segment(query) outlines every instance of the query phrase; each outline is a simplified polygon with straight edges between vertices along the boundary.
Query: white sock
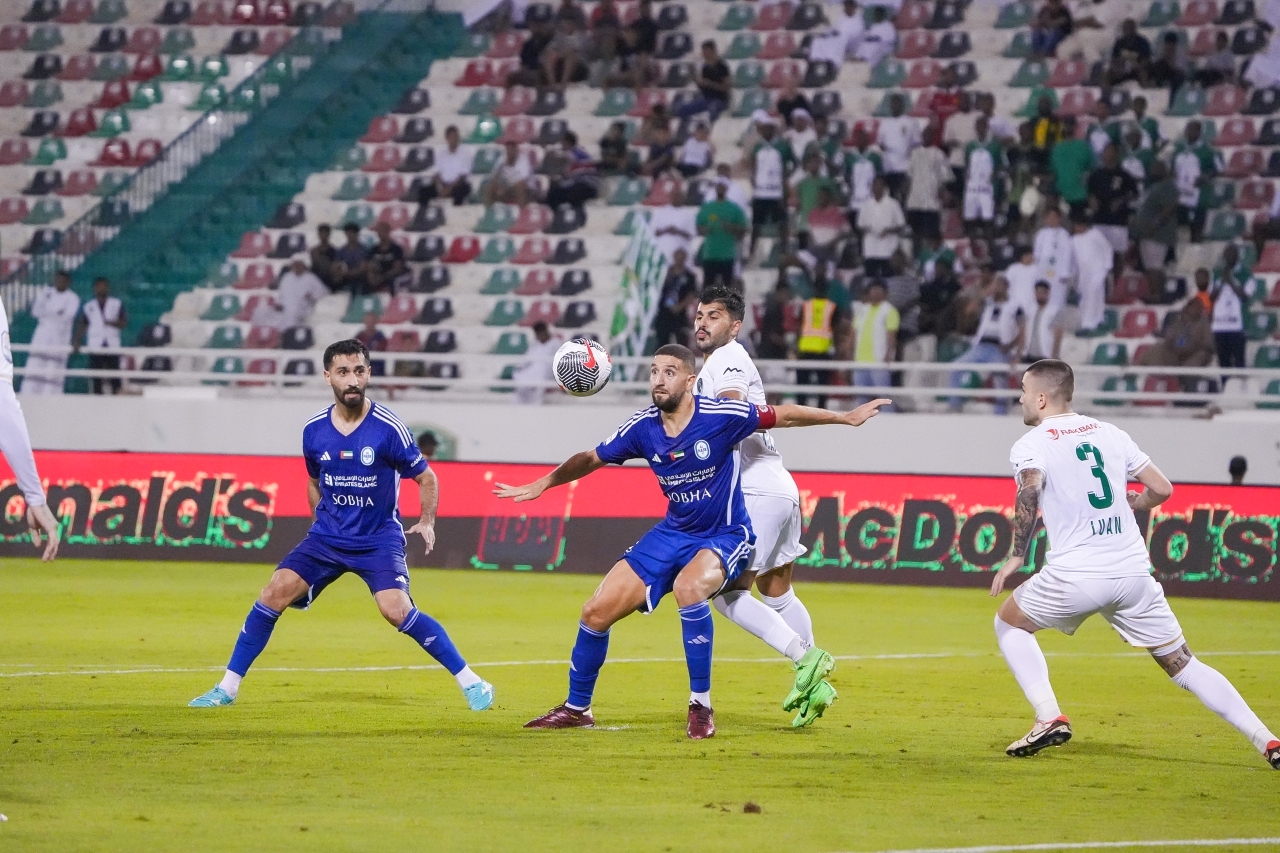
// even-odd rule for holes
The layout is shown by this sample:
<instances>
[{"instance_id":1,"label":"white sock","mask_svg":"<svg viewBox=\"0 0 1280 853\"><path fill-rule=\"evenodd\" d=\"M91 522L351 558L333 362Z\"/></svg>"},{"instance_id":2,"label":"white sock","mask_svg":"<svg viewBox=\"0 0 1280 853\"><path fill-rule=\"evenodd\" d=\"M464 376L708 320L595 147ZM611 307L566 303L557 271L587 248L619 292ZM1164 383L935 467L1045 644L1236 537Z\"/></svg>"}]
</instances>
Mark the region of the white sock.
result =
<instances>
[{"instance_id":1,"label":"white sock","mask_svg":"<svg viewBox=\"0 0 1280 853\"><path fill-rule=\"evenodd\" d=\"M464 689L470 686L481 682L483 680L471 670L469 666L466 666L454 676L460 687Z\"/></svg>"},{"instance_id":2,"label":"white sock","mask_svg":"<svg viewBox=\"0 0 1280 853\"><path fill-rule=\"evenodd\" d=\"M1244 734L1260 752L1264 752L1268 743L1276 739L1225 676L1192 656L1188 664L1171 680L1178 686L1194 694L1206 706Z\"/></svg>"},{"instance_id":3,"label":"white sock","mask_svg":"<svg viewBox=\"0 0 1280 853\"><path fill-rule=\"evenodd\" d=\"M777 597L762 596L764 603L773 610L779 614L790 628L803 639L807 646L811 646L815 644L812 620L805 606L796 596L793 587L782 595Z\"/></svg>"},{"instance_id":4,"label":"white sock","mask_svg":"<svg viewBox=\"0 0 1280 853\"><path fill-rule=\"evenodd\" d=\"M695 702L705 707L710 708L711 706L710 694L708 690L707 692L694 692L690 694L690 704L695 703Z\"/></svg>"},{"instance_id":5,"label":"white sock","mask_svg":"<svg viewBox=\"0 0 1280 853\"><path fill-rule=\"evenodd\" d=\"M227 669L218 685L226 693L233 699L237 696L242 676Z\"/></svg>"},{"instance_id":6,"label":"white sock","mask_svg":"<svg viewBox=\"0 0 1280 853\"><path fill-rule=\"evenodd\" d=\"M1037 721L1044 722L1051 721L1062 714L1050 683L1047 662L1033 634L1004 622L997 614L994 624L999 647L1016 680L1034 709Z\"/></svg>"},{"instance_id":7,"label":"white sock","mask_svg":"<svg viewBox=\"0 0 1280 853\"><path fill-rule=\"evenodd\" d=\"M794 661L804 654L803 641L779 614L745 590L732 590L713 599L714 606L721 614L763 641L776 651Z\"/></svg>"}]
</instances>

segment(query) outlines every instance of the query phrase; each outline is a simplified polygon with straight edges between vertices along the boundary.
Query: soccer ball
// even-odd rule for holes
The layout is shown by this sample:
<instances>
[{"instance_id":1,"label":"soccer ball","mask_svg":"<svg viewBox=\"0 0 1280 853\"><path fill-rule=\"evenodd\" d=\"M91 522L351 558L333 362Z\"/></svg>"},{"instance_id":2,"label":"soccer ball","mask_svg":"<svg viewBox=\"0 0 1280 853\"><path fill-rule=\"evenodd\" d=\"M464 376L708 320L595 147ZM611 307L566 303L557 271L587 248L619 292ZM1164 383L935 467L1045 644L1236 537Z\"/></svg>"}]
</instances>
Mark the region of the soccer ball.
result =
<instances>
[{"instance_id":1,"label":"soccer ball","mask_svg":"<svg viewBox=\"0 0 1280 853\"><path fill-rule=\"evenodd\" d=\"M577 337L561 345L553 357L553 373L559 386L570 395L581 397L593 395L602 389L607 383L611 373L611 362L608 352L600 343L585 337Z\"/></svg>"}]
</instances>

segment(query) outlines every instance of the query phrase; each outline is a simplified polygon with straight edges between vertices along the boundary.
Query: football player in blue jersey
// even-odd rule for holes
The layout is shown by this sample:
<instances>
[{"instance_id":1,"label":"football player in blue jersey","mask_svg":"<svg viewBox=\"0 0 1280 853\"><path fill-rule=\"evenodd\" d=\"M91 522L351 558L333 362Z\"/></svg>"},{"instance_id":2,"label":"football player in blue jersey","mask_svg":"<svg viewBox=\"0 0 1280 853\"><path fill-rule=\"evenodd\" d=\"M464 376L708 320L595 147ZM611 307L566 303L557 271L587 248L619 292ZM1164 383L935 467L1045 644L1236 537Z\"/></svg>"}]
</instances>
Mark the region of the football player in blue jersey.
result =
<instances>
[{"instance_id":1,"label":"football player in blue jersey","mask_svg":"<svg viewBox=\"0 0 1280 853\"><path fill-rule=\"evenodd\" d=\"M304 540L283 559L244 622L223 678L215 687L188 703L193 707L215 707L233 704L243 677L264 648L281 613L288 607L307 609L325 587L347 572L355 573L367 584L384 618L421 646L456 678L472 710L486 710L493 704L494 689L469 668L440 623L418 609L410 596L405 550L406 538L397 506L401 477L414 479L420 489L421 517L407 532L422 535L427 554L434 548L438 482L406 426L386 408L366 398L365 390L370 376L369 352L361 342L351 339L331 344L323 354L324 374L333 391L336 403L313 416L303 428L303 453L309 477L308 498L316 519Z\"/></svg>"},{"instance_id":2,"label":"football player in blue jersey","mask_svg":"<svg viewBox=\"0 0 1280 853\"><path fill-rule=\"evenodd\" d=\"M709 600L729 586L747 565L754 539L740 487L739 441L760 429L837 424L859 426L892 401L880 398L845 414L802 406L759 406L743 401L695 396L693 389L697 374L693 351L671 343L658 349L651 365L650 383L653 405L638 412L595 449L579 453L539 480L517 488L499 483L494 494L520 502L535 499L547 489L576 480L608 464L643 458L650 464L669 503L666 517L622 555L582 610L580 626L571 658L568 700L525 726L555 729L593 726L591 702L598 673L606 659L610 627L634 611L652 612L664 595L673 591L679 612L691 690L686 734L693 739L712 737L715 732L710 696L713 626ZM797 685L802 692L820 683L816 678L813 685Z\"/></svg>"}]
</instances>

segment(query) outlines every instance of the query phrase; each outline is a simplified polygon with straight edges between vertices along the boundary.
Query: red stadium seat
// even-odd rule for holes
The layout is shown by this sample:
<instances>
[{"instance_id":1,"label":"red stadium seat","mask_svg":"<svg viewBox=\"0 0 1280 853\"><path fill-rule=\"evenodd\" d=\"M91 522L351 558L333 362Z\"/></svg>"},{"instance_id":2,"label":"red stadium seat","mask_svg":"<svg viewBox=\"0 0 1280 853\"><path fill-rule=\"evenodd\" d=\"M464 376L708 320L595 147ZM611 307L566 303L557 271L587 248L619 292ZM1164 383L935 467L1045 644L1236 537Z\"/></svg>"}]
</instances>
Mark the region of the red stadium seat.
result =
<instances>
[{"instance_id":1,"label":"red stadium seat","mask_svg":"<svg viewBox=\"0 0 1280 853\"><path fill-rule=\"evenodd\" d=\"M15 81L5 81L0 87L0 108L9 108L21 106L26 100L29 95L29 88L25 82L19 80Z\"/></svg>"},{"instance_id":2,"label":"red stadium seat","mask_svg":"<svg viewBox=\"0 0 1280 853\"><path fill-rule=\"evenodd\" d=\"M665 178L654 182L642 204L649 206L662 206L676 204L683 194L681 181L670 178Z\"/></svg>"},{"instance_id":3,"label":"red stadium seat","mask_svg":"<svg viewBox=\"0 0 1280 853\"><path fill-rule=\"evenodd\" d=\"M1246 104L1247 96L1243 88L1228 83L1211 88L1207 94L1203 115L1218 117L1235 115L1241 111Z\"/></svg>"},{"instance_id":4,"label":"red stadium seat","mask_svg":"<svg viewBox=\"0 0 1280 853\"><path fill-rule=\"evenodd\" d=\"M500 103L494 108L493 115L501 117L521 116L526 114L536 101L537 93L535 89L517 86L508 89Z\"/></svg>"},{"instance_id":5,"label":"red stadium seat","mask_svg":"<svg viewBox=\"0 0 1280 853\"><path fill-rule=\"evenodd\" d=\"M271 56L286 47L293 38L293 34L291 30L276 28L267 31L253 51L254 55L265 56Z\"/></svg>"},{"instance_id":6,"label":"red stadium seat","mask_svg":"<svg viewBox=\"0 0 1280 853\"><path fill-rule=\"evenodd\" d=\"M1137 303L1147 296L1147 279L1141 272L1130 271L1122 274L1116 279L1106 303L1112 305L1129 305Z\"/></svg>"},{"instance_id":7,"label":"red stadium seat","mask_svg":"<svg viewBox=\"0 0 1280 853\"><path fill-rule=\"evenodd\" d=\"M1090 113L1094 107L1097 97L1094 89L1076 88L1067 91L1062 95L1058 114L1062 116L1080 116ZM1082 132L1088 128L1082 122L1078 128Z\"/></svg>"},{"instance_id":8,"label":"red stadium seat","mask_svg":"<svg viewBox=\"0 0 1280 853\"><path fill-rule=\"evenodd\" d=\"M187 19L187 24L193 26L220 26L227 25L231 22L230 3L225 0L202 0L196 5L192 15Z\"/></svg>"},{"instance_id":9,"label":"red stadium seat","mask_svg":"<svg viewBox=\"0 0 1280 853\"><path fill-rule=\"evenodd\" d=\"M98 158L88 165L107 167L131 167L133 163L133 156L132 151L127 140L120 138L115 138L106 141Z\"/></svg>"},{"instance_id":10,"label":"red stadium seat","mask_svg":"<svg viewBox=\"0 0 1280 853\"><path fill-rule=\"evenodd\" d=\"M1253 119L1248 117L1235 117L1226 121L1219 130L1213 142L1215 147L1231 147L1251 145L1256 137L1256 129Z\"/></svg>"},{"instance_id":11,"label":"red stadium seat","mask_svg":"<svg viewBox=\"0 0 1280 853\"><path fill-rule=\"evenodd\" d=\"M403 176L395 173L389 173L379 176L372 189L365 197L365 201L376 202L388 202L398 199L405 191L405 181Z\"/></svg>"},{"instance_id":12,"label":"red stadium seat","mask_svg":"<svg viewBox=\"0 0 1280 853\"><path fill-rule=\"evenodd\" d=\"M287 25L292 17L293 11L287 0L268 0L261 15L262 23L271 26L280 26Z\"/></svg>"},{"instance_id":13,"label":"red stadium seat","mask_svg":"<svg viewBox=\"0 0 1280 853\"><path fill-rule=\"evenodd\" d=\"M129 102L131 96L127 82L123 80L108 81L99 96L92 106L101 109L113 109Z\"/></svg>"},{"instance_id":14,"label":"red stadium seat","mask_svg":"<svg viewBox=\"0 0 1280 853\"><path fill-rule=\"evenodd\" d=\"M530 237L525 240L510 260L511 263L524 265L545 263L552 255L553 247L548 239L540 237Z\"/></svg>"},{"instance_id":15,"label":"red stadium seat","mask_svg":"<svg viewBox=\"0 0 1280 853\"><path fill-rule=\"evenodd\" d=\"M27 259L23 257L12 257L0 259L0 279L6 279L18 272L27 264Z\"/></svg>"},{"instance_id":16,"label":"red stadium seat","mask_svg":"<svg viewBox=\"0 0 1280 853\"><path fill-rule=\"evenodd\" d=\"M29 33L26 27L14 24L10 24L0 27L0 51L13 51L21 49L29 39Z\"/></svg>"},{"instance_id":17,"label":"red stadium seat","mask_svg":"<svg viewBox=\"0 0 1280 853\"><path fill-rule=\"evenodd\" d=\"M82 137L96 130L97 126L93 111L89 108L79 108L74 110L69 114L65 123L57 132L57 136L68 137Z\"/></svg>"},{"instance_id":18,"label":"red stadium seat","mask_svg":"<svg viewBox=\"0 0 1280 853\"><path fill-rule=\"evenodd\" d=\"M1232 152L1225 165L1223 175L1232 178L1245 178L1261 174L1266 166L1266 154L1262 149L1242 148ZM1216 140L1215 147L1219 147Z\"/></svg>"},{"instance_id":19,"label":"red stadium seat","mask_svg":"<svg viewBox=\"0 0 1280 853\"><path fill-rule=\"evenodd\" d=\"M239 279L233 287L238 290L258 290L268 288L276 281L276 271L270 263L256 262L248 265Z\"/></svg>"},{"instance_id":20,"label":"red stadium seat","mask_svg":"<svg viewBox=\"0 0 1280 853\"><path fill-rule=\"evenodd\" d=\"M497 85L502 85L502 81L494 80L494 63L486 59L476 59L468 62L461 77L455 80L455 86L464 87L475 87Z\"/></svg>"},{"instance_id":21,"label":"red stadium seat","mask_svg":"<svg viewBox=\"0 0 1280 853\"><path fill-rule=\"evenodd\" d=\"M135 167L140 167L146 165L159 157L164 148L158 139L147 138L140 141L137 145L134 151L134 155L129 164Z\"/></svg>"},{"instance_id":22,"label":"red stadium seat","mask_svg":"<svg viewBox=\"0 0 1280 853\"><path fill-rule=\"evenodd\" d=\"M389 301L379 321L385 324L397 324L409 322L417 315L419 309L412 294L398 294Z\"/></svg>"},{"instance_id":23,"label":"red stadium seat","mask_svg":"<svg viewBox=\"0 0 1280 853\"><path fill-rule=\"evenodd\" d=\"M1087 77L1089 70L1087 63L1081 60L1068 60L1057 63L1049 77L1044 85L1050 88L1068 88L1081 85Z\"/></svg>"},{"instance_id":24,"label":"red stadium seat","mask_svg":"<svg viewBox=\"0 0 1280 853\"><path fill-rule=\"evenodd\" d=\"M274 349L279 348L280 340L279 330L270 326L252 326L243 346L247 349Z\"/></svg>"},{"instance_id":25,"label":"red stadium seat","mask_svg":"<svg viewBox=\"0 0 1280 853\"><path fill-rule=\"evenodd\" d=\"M272 375L276 373L277 364L275 359L267 358L258 358L250 360L246 367L246 373L253 375ZM265 382L239 381L235 384L239 387L261 387L269 384ZM273 329L276 334L278 344L279 332ZM254 329L250 333L251 337Z\"/></svg>"},{"instance_id":26,"label":"red stadium seat","mask_svg":"<svg viewBox=\"0 0 1280 853\"><path fill-rule=\"evenodd\" d=\"M913 30L901 35L895 55L899 59L906 60L923 58L931 56L937 48L937 41L936 36L933 32L926 30Z\"/></svg>"},{"instance_id":27,"label":"red stadium seat","mask_svg":"<svg viewBox=\"0 0 1280 853\"><path fill-rule=\"evenodd\" d=\"M929 88L937 85L942 73L942 65L935 60L928 59L914 62L911 66L902 84L902 88L915 89Z\"/></svg>"},{"instance_id":28,"label":"red stadium seat","mask_svg":"<svg viewBox=\"0 0 1280 853\"><path fill-rule=\"evenodd\" d=\"M373 144L381 144L393 141L400 133L399 123L394 116L382 115L372 119L364 135L359 138L358 142Z\"/></svg>"},{"instance_id":29,"label":"red stadium seat","mask_svg":"<svg viewBox=\"0 0 1280 853\"><path fill-rule=\"evenodd\" d=\"M796 42L792 31L780 31L770 32L765 39L761 49L754 58L764 61L783 59L788 58L796 49Z\"/></svg>"},{"instance_id":30,"label":"red stadium seat","mask_svg":"<svg viewBox=\"0 0 1280 853\"><path fill-rule=\"evenodd\" d=\"M905 30L915 30L925 27L932 17L932 11L926 3L912 0L903 4L893 22L895 29L901 32Z\"/></svg>"},{"instance_id":31,"label":"red stadium seat","mask_svg":"<svg viewBox=\"0 0 1280 853\"><path fill-rule=\"evenodd\" d=\"M10 225L18 223L28 215L29 209L26 200L22 198L7 198L0 201L0 225Z\"/></svg>"},{"instance_id":32,"label":"red stadium seat","mask_svg":"<svg viewBox=\"0 0 1280 853\"><path fill-rule=\"evenodd\" d=\"M163 43L163 36L156 27L143 27L135 28L130 36L129 41L122 51L127 54L153 54L158 52Z\"/></svg>"},{"instance_id":33,"label":"red stadium seat","mask_svg":"<svg viewBox=\"0 0 1280 853\"><path fill-rule=\"evenodd\" d=\"M770 66L763 84L763 88L772 89L784 88L792 82L799 84L804 75L804 68L800 62L793 60L783 60L774 63Z\"/></svg>"},{"instance_id":34,"label":"red stadium seat","mask_svg":"<svg viewBox=\"0 0 1280 853\"><path fill-rule=\"evenodd\" d=\"M1151 393L1178 393L1181 389L1180 382L1176 376L1168 376L1150 375L1144 380L1141 391ZM1135 401L1135 405L1150 407L1168 406L1168 401L1147 400L1145 401Z\"/></svg>"},{"instance_id":35,"label":"red stadium seat","mask_svg":"<svg viewBox=\"0 0 1280 853\"><path fill-rule=\"evenodd\" d=\"M255 231L243 234L238 249L231 253L232 258L255 258L265 256L272 248L271 238L267 234Z\"/></svg>"},{"instance_id":36,"label":"red stadium seat","mask_svg":"<svg viewBox=\"0 0 1280 853\"><path fill-rule=\"evenodd\" d=\"M1254 266L1254 273L1280 273L1280 241L1266 241L1258 261Z\"/></svg>"},{"instance_id":37,"label":"red stadium seat","mask_svg":"<svg viewBox=\"0 0 1280 853\"><path fill-rule=\"evenodd\" d=\"M95 10L95 5L92 0L66 0L59 15L55 18L56 22L62 24L80 24L86 22L93 14Z\"/></svg>"},{"instance_id":38,"label":"red stadium seat","mask_svg":"<svg viewBox=\"0 0 1280 853\"><path fill-rule=\"evenodd\" d=\"M526 296L541 296L550 292L557 285L558 281L555 271L545 268L528 271L520 286L513 292L517 295Z\"/></svg>"},{"instance_id":39,"label":"red stadium seat","mask_svg":"<svg viewBox=\"0 0 1280 853\"><path fill-rule=\"evenodd\" d=\"M559 319L560 311L558 303L547 299L543 299L534 302L517 325L530 327L539 322L553 325Z\"/></svg>"},{"instance_id":40,"label":"red stadium seat","mask_svg":"<svg viewBox=\"0 0 1280 853\"><path fill-rule=\"evenodd\" d=\"M850 127L848 138L844 141L843 145L847 147L853 147L855 144L855 134L860 129L866 133L868 141L873 145L878 137L878 131L879 123L877 119L864 119L856 122Z\"/></svg>"},{"instance_id":41,"label":"red stadium seat","mask_svg":"<svg viewBox=\"0 0 1280 853\"><path fill-rule=\"evenodd\" d=\"M373 152L366 164L362 167L362 171L378 173L394 171L401 164L401 153L399 147L393 144L379 145Z\"/></svg>"},{"instance_id":42,"label":"red stadium seat","mask_svg":"<svg viewBox=\"0 0 1280 853\"><path fill-rule=\"evenodd\" d=\"M666 104L666 96L663 91L656 89L644 89L638 92L633 106L627 115L631 117L643 118L648 116L656 104Z\"/></svg>"},{"instance_id":43,"label":"red stadium seat","mask_svg":"<svg viewBox=\"0 0 1280 853\"><path fill-rule=\"evenodd\" d=\"M485 56L491 59L509 59L518 57L525 40L524 34L517 31L509 31L495 36Z\"/></svg>"},{"instance_id":44,"label":"red stadium seat","mask_svg":"<svg viewBox=\"0 0 1280 853\"><path fill-rule=\"evenodd\" d=\"M1180 28L1204 26L1213 23L1218 17L1218 8L1214 0L1191 0L1183 9L1176 23Z\"/></svg>"},{"instance_id":45,"label":"red stadium seat","mask_svg":"<svg viewBox=\"0 0 1280 853\"><path fill-rule=\"evenodd\" d=\"M163 62L158 55L149 53L139 55L136 60L129 79L135 82L142 82L150 80L162 74L164 70Z\"/></svg>"},{"instance_id":46,"label":"red stadium seat","mask_svg":"<svg viewBox=\"0 0 1280 853\"><path fill-rule=\"evenodd\" d=\"M549 207L540 204L532 203L524 206L520 211L516 220L506 231L511 234L524 235L539 233L545 230L553 218L553 214Z\"/></svg>"},{"instance_id":47,"label":"red stadium seat","mask_svg":"<svg viewBox=\"0 0 1280 853\"><path fill-rule=\"evenodd\" d=\"M1187 47L1187 54L1194 57L1204 57L1210 55L1216 51L1216 36L1221 30L1211 27L1206 27L1195 32L1194 36L1190 37Z\"/></svg>"},{"instance_id":48,"label":"red stadium seat","mask_svg":"<svg viewBox=\"0 0 1280 853\"><path fill-rule=\"evenodd\" d=\"M75 82L89 80L95 73L97 66L97 61L95 57L90 55L80 54L71 56L64 65L62 71L57 74L57 78L62 81Z\"/></svg>"},{"instance_id":49,"label":"red stadium seat","mask_svg":"<svg viewBox=\"0 0 1280 853\"><path fill-rule=\"evenodd\" d=\"M388 224L395 231L403 230L412 220L413 216L407 204L389 204L378 214L377 222Z\"/></svg>"},{"instance_id":50,"label":"red stadium seat","mask_svg":"<svg viewBox=\"0 0 1280 853\"><path fill-rule=\"evenodd\" d=\"M911 96L906 97L910 108L906 114L916 118L929 119L933 116L931 105L935 92L934 88L927 88L919 91L915 98L914 104L911 104Z\"/></svg>"},{"instance_id":51,"label":"red stadium seat","mask_svg":"<svg viewBox=\"0 0 1280 853\"><path fill-rule=\"evenodd\" d=\"M87 195L93 192L97 185L96 173L88 169L77 169L68 174L62 186L55 191L61 197L77 197Z\"/></svg>"},{"instance_id":52,"label":"red stadium seat","mask_svg":"<svg viewBox=\"0 0 1280 853\"><path fill-rule=\"evenodd\" d=\"M235 315L235 319L239 322L251 322L254 315L261 306L265 305L274 305L275 303L271 295L267 294L254 294L245 301L240 311Z\"/></svg>"},{"instance_id":53,"label":"red stadium seat","mask_svg":"<svg viewBox=\"0 0 1280 853\"><path fill-rule=\"evenodd\" d=\"M760 31L781 30L786 28L787 23L793 13L793 8L791 2L784 2L762 7L758 12L754 21L751 26L752 30Z\"/></svg>"},{"instance_id":54,"label":"red stadium seat","mask_svg":"<svg viewBox=\"0 0 1280 853\"><path fill-rule=\"evenodd\" d=\"M6 166L19 164L30 158L31 154L26 139L9 139L0 144L0 165Z\"/></svg>"},{"instance_id":55,"label":"red stadium seat","mask_svg":"<svg viewBox=\"0 0 1280 853\"><path fill-rule=\"evenodd\" d=\"M538 128L534 120L526 116L521 116L512 119L506 123L497 142L504 144L511 142L521 145L531 143L537 138Z\"/></svg>"},{"instance_id":56,"label":"red stadium seat","mask_svg":"<svg viewBox=\"0 0 1280 853\"><path fill-rule=\"evenodd\" d=\"M480 254L482 246L476 236L461 236L455 238L450 244L448 249L442 259L445 264L462 264L471 262Z\"/></svg>"},{"instance_id":57,"label":"red stadium seat","mask_svg":"<svg viewBox=\"0 0 1280 853\"><path fill-rule=\"evenodd\" d=\"M1127 310L1121 320L1119 329L1114 333L1116 338L1141 338L1155 333L1159 326L1155 310L1144 308Z\"/></svg>"},{"instance_id":58,"label":"red stadium seat","mask_svg":"<svg viewBox=\"0 0 1280 853\"><path fill-rule=\"evenodd\" d=\"M260 4L251 0L237 0L232 7L230 23L237 26L251 26L261 23L260 14Z\"/></svg>"}]
</instances>

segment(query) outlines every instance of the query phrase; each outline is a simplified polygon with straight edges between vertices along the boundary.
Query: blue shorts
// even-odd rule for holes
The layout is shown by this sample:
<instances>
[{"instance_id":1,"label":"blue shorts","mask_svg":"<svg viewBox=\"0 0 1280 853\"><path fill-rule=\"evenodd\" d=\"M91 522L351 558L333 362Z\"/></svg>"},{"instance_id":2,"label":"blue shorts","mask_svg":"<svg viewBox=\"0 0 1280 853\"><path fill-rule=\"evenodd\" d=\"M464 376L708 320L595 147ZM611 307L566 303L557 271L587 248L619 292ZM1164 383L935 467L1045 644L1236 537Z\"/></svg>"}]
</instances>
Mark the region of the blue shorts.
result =
<instances>
[{"instance_id":1,"label":"blue shorts","mask_svg":"<svg viewBox=\"0 0 1280 853\"><path fill-rule=\"evenodd\" d=\"M642 612L652 612L664 596L672 591L676 577L700 550L710 550L718 556L727 576L721 590L736 579L749 563L755 536L749 528L744 526L722 528L711 535L693 535L672 530L663 520L624 553L622 559L626 561L646 585L646 602Z\"/></svg>"},{"instance_id":2,"label":"blue shorts","mask_svg":"<svg viewBox=\"0 0 1280 853\"><path fill-rule=\"evenodd\" d=\"M401 589L408 593L409 579L403 543L383 543L371 548L354 549L338 548L309 533L281 562L278 567L293 570L309 585L308 594L289 606L306 610L326 587L347 572L354 572L365 582L372 594L389 589Z\"/></svg>"}]
</instances>

